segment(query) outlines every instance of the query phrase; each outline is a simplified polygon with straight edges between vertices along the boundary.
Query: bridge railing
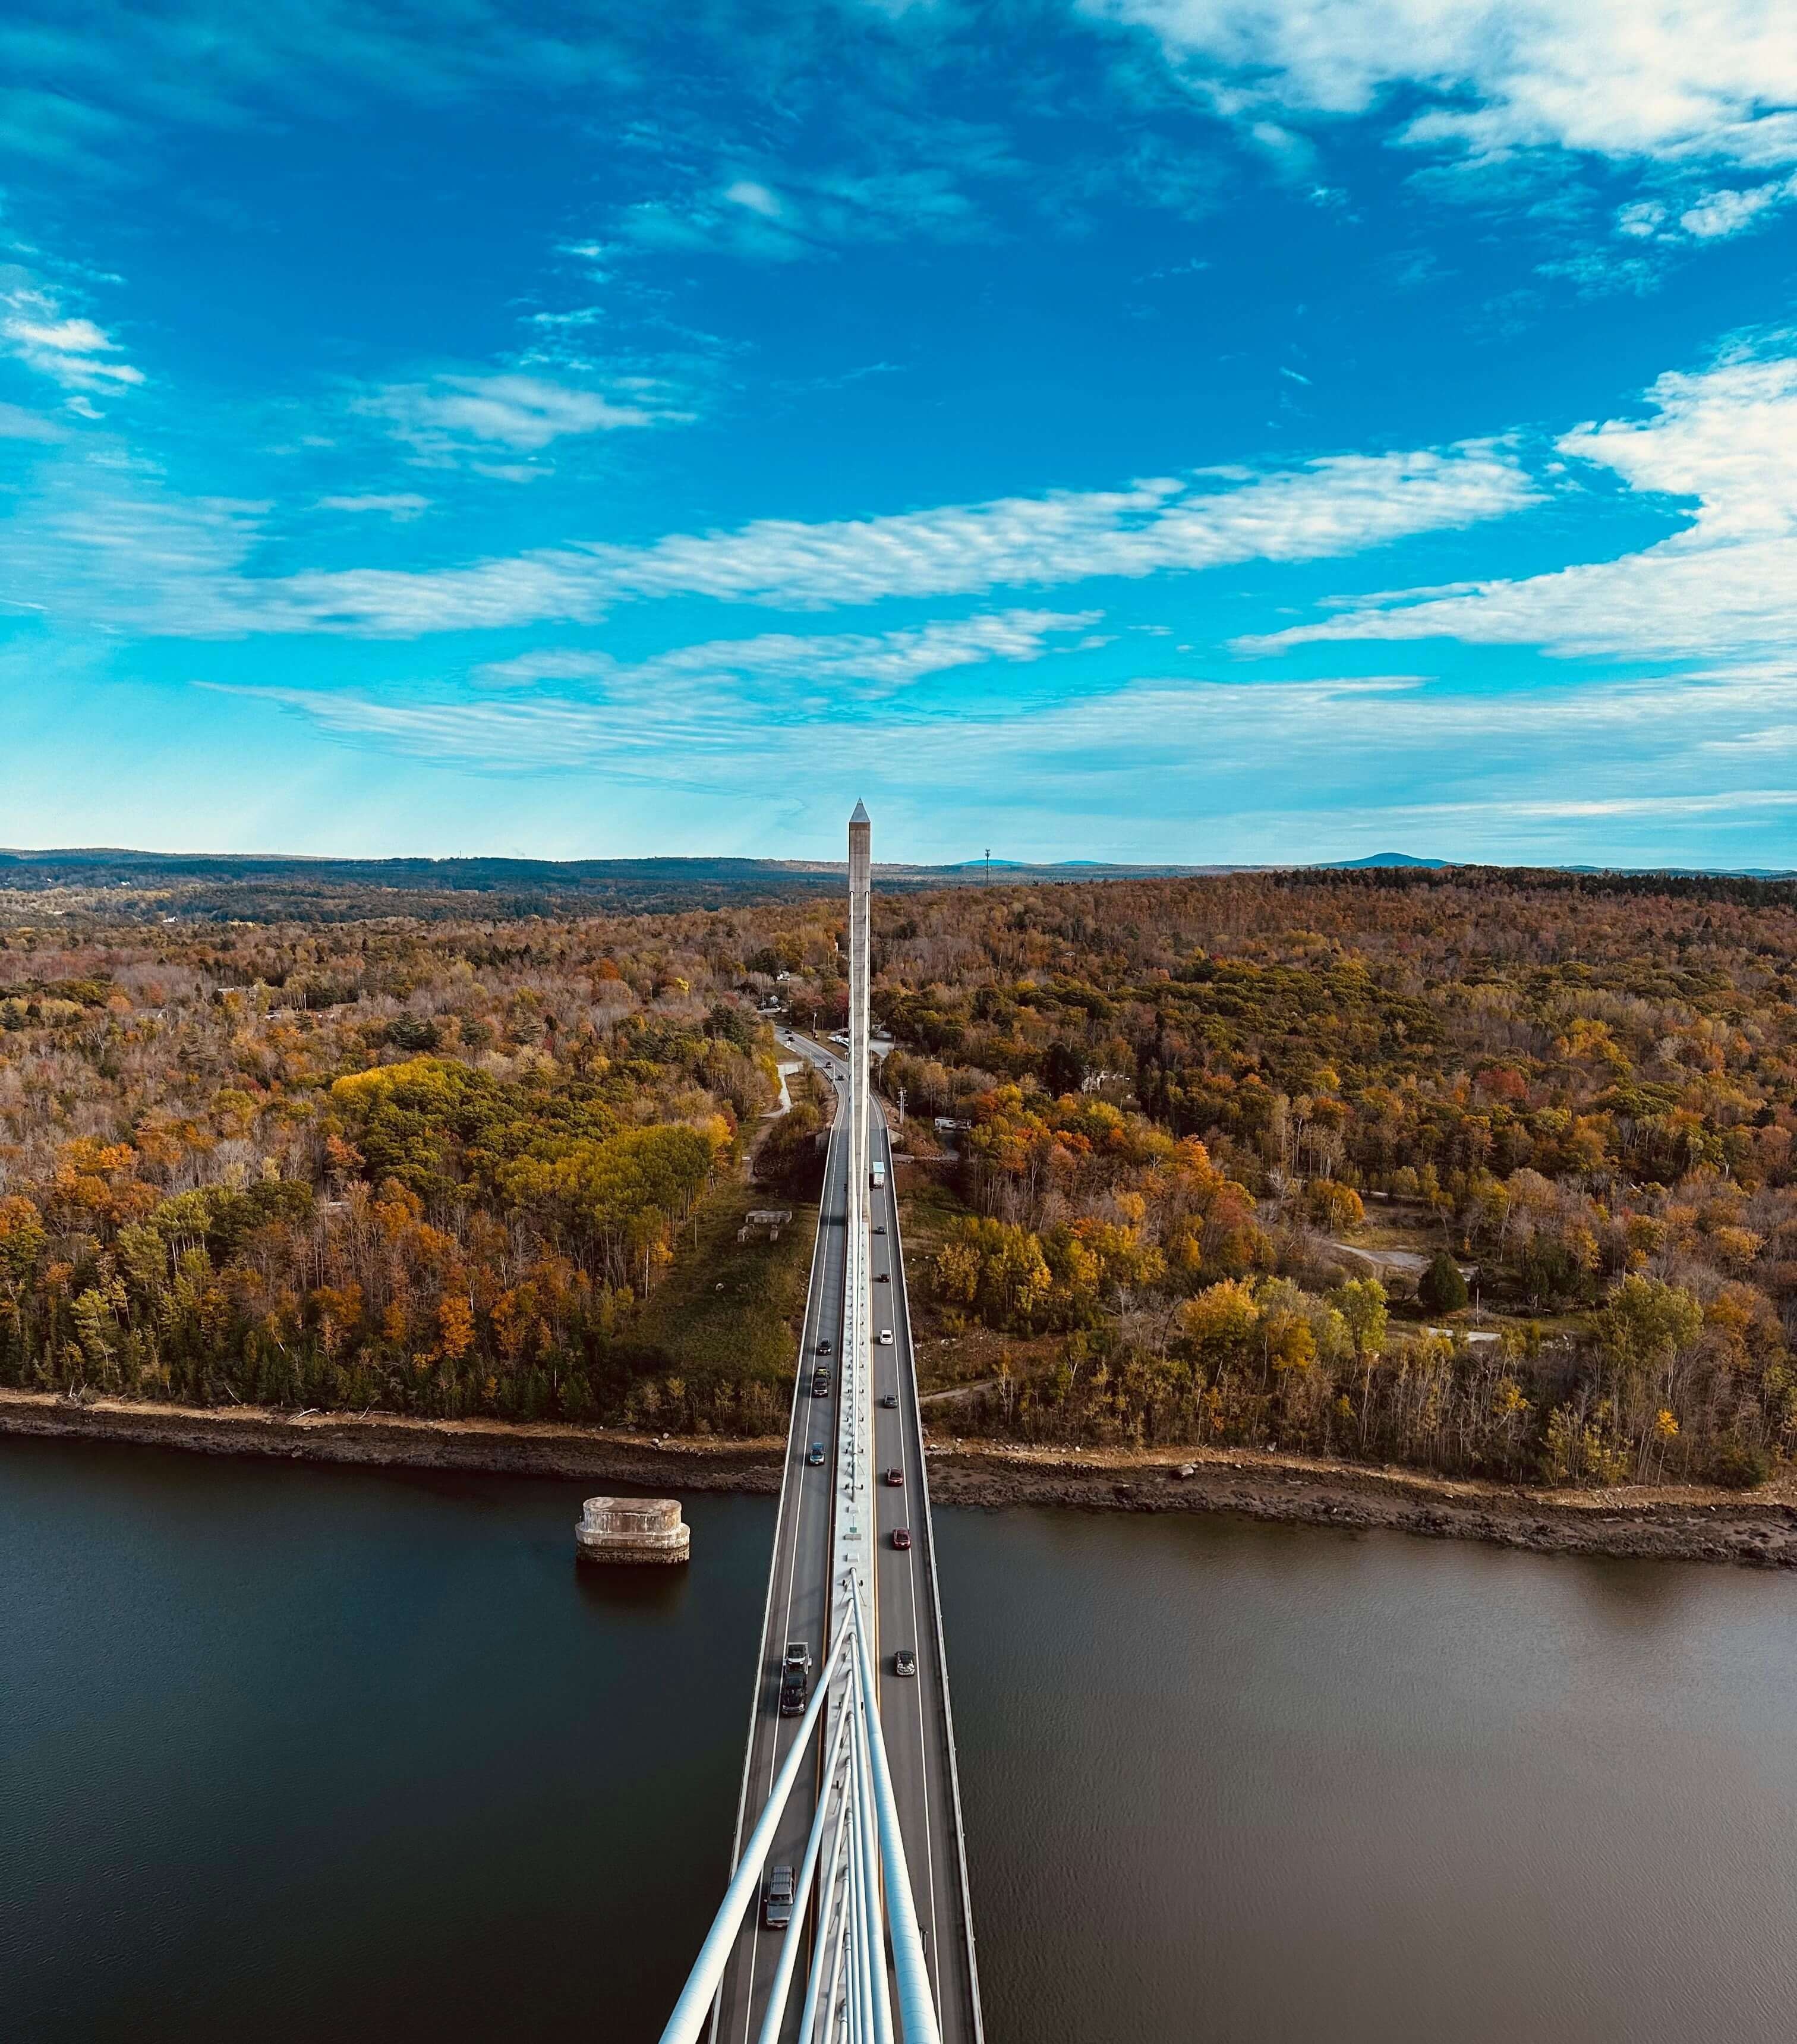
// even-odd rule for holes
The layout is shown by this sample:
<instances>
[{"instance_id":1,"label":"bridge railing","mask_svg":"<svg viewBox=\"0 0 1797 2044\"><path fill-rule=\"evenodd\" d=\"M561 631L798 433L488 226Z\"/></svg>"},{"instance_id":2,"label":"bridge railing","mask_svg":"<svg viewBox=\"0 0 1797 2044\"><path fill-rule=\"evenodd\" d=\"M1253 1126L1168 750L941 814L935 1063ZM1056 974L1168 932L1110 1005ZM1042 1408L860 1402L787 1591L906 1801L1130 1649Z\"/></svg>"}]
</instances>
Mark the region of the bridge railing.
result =
<instances>
[{"instance_id":1,"label":"bridge railing","mask_svg":"<svg viewBox=\"0 0 1797 2044\"><path fill-rule=\"evenodd\" d=\"M781 2034L808 1931L807 1919L820 1866L825 1869L799 2027L799 2044L895 2044L892 1989L895 1984L901 2044L940 2044L939 2023L931 1994L880 1719L863 1584L853 1577L843 1582L840 1607L848 1616L822 1666L804 1718L748 1839L694 1965L662 2036L661 2044L697 2044L748 1908L760 1899L767 1856L828 1704L834 1712L827 1765L759 2034L760 2044L775 2044Z\"/></svg>"}]
</instances>

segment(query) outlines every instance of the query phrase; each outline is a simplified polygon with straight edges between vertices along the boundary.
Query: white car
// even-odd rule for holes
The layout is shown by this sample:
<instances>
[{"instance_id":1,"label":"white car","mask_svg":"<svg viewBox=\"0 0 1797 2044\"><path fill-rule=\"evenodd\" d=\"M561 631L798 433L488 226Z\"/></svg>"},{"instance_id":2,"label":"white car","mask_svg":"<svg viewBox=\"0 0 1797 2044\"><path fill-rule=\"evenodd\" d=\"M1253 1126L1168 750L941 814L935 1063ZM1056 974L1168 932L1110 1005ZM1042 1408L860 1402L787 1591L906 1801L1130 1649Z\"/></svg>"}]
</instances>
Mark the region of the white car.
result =
<instances>
[{"instance_id":1,"label":"white car","mask_svg":"<svg viewBox=\"0 0 1797 2044\"><path fill-rule=\"evenodd\" d=\"M884 1328L879 1331L877 1339L879 1345L886 1346L893 1345L893 1331L888 1328Z\"/></svg>"}]
</instances>

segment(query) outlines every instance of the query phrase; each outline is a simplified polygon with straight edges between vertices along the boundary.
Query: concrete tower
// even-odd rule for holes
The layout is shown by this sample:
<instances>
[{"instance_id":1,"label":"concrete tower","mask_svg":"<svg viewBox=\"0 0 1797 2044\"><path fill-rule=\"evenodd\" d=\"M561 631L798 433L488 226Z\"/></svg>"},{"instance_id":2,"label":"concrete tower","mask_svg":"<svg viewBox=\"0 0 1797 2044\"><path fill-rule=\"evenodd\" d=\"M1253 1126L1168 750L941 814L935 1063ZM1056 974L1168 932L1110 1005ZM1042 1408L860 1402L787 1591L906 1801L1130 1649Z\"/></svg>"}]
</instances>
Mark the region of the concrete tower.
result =
<instances>
[{"instance_id":1,"label":"concrete tower","mask_svg":"<svg viewBox=\"0 0 1797 2044\"><path fill-rule=\"evenodd\" d=\"M850 897L849 933L851 1110L851 1175L860 1189L866 1189L870 1165L868 1110L870 853L871 824L863 803L858 801L850 820L848 834Z\"/></svg>"},{"instance_id":2,"label":"concrete tower","mask_svg":"<svg viewBox=\"0 0 1797 2044\"><path fill-rule=\"evenodd\" d=\"M844 1330L838 1422L837 1491L833 1546L831 1637L846 1623L847 1585L852 1577L871 1585L874 1574L873 1470L872 1330L869 1254L870 1099L869 1081L870 820L858 801L849 823L849 928L850 1143L846 1226Z\"/></svg>"}]
</instances>

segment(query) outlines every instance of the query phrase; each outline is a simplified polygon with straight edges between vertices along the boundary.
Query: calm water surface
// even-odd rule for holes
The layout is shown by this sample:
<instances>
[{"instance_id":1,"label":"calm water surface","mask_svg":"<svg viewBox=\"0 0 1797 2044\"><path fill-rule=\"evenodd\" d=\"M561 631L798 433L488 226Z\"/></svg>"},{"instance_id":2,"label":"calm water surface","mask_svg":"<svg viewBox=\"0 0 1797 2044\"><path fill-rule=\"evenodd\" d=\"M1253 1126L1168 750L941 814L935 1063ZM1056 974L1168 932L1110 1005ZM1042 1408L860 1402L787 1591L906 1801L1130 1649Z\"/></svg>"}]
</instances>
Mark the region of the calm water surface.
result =
<instances>
[{"instance_id":1,"label":"calm water surface","mask_svg":"<svg viewBox=\"0 0 1797 2044\"><path fill-rule=\"evenodd\" d=\"M1150 2039L1261 2040L1777 2040L1797 2036L1797 1583L1740 1571L1538 1559L1462 1546L1186 1520L1019 1512L940 1514L939 1533L989 2035L993 2044ZM570 1535L582 1485L212 1462L140 1450L0 1440L0 2036L37 2043L225 2039L654 2039L721 1892L773 1519L765 1500L692 1498L693 1566L665 1576L576 1573Z\"/></svg>"}]
</instances>

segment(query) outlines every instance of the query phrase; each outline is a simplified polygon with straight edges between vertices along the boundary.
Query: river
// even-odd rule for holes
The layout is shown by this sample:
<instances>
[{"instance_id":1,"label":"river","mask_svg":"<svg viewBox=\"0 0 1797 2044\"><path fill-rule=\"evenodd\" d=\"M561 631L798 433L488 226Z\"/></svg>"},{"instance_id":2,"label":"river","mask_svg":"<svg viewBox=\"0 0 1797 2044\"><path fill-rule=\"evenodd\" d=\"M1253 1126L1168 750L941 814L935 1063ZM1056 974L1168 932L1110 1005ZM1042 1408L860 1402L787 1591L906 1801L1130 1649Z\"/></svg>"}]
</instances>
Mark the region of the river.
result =
<instances>
[{"instance_id":1,"label":"river","mask_svg":"<svg viewBox=\"0 0 1797 2044\"><path fill-rule=\"evenodd\" d=\"M988 2034L993 2044L1564 2040L1785 2044L1797 2031L1797 1587L1789 1577L1692 1566L1539 1558L1458 1544L1166 1516L942 1512L939 1540ZM21 2044L313 2040L653 2040L722 1889L773 1517L769 1500L695 1496L692 1566L663 1574L576 1571L571 1540L582 1486L188 1458L158 1450L0 1440L0 2034Z\"/></svg>"}]
</instances>

